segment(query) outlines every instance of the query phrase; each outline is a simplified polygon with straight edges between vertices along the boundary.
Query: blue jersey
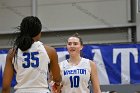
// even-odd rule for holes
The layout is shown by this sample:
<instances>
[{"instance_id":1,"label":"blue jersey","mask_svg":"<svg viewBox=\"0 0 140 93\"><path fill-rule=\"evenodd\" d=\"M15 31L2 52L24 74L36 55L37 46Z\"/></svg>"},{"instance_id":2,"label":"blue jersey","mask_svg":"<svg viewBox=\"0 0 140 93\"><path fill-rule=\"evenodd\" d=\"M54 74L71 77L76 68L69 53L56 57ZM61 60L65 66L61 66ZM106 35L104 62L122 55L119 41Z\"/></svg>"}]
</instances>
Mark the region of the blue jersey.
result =
<instances>
[{"instance_id":1,"label":"blue jersey","mask_svg":"<svg viewBox=\"0 0 140 93\"><path fill-rule=\"evenodd\" d=\"M16 93L50 93L48 87L48 79L47 81L48 75L48 65L50 61L49 57L43 44L39 41L37 41L32 44L31 48L26 51L22 52L19 48L17 54L17 55L15 59L13 59L13 63L16 73L16 79L17 83L15 87L14 87L16 91Z\"/></svg>"},{"instance_id":2,"label":"blue jersey","mask_svg":"<svg viewBox=\"0 0 140 93\"><path fill-rule=\"evenodd\" d=\"M62 93L90 93L89 84L91 73L90 60L88 59L82 58L79 64L75 66L70 65L68 61L66 60L62 62L59 63L61 71L62 78L62 82L63 86L62 89Z\"/></svg>"}]
</instances>

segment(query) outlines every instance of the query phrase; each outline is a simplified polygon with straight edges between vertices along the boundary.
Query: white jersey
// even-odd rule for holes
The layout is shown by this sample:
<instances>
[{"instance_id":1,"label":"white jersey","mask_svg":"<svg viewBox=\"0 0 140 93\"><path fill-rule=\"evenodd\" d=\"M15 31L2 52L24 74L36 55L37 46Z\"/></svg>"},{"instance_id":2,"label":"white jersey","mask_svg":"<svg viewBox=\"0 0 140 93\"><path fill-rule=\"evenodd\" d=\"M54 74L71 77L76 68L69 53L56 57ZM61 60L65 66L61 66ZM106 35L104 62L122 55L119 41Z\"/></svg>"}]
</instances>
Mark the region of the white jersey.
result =
<instances>
[{"instance_id":1,"label":"white jersey","mask_svg":"<svg viewBox=\"0 0 140 93\"><path fill-rule=\"evenodd\" d=\"M16 91L16 93L50 93L48 86L48 65L50 62L50 60L45 48L44 49L44 45L39 41L37 41L32 44L31 48L26 51L22 52L19 48L17 54L16 59L13 59L13 63L16 73L16 79L17 83L15 87L14 87Z\"/></svg>"},{"instance_id":2,"label":"white jersey","mask_svg":"<svg viewBox=\"0 0 140 93\"><path fill-rule=\"evenodd\" d=\"M70 65L67 60L64 61L59 63L61 71L62 78L62 82L63 86L62 89L62 93L90 93L89 85L91 70L89 59L82 58L79 64L75 66Z\"/></svg>"}]
</instances>

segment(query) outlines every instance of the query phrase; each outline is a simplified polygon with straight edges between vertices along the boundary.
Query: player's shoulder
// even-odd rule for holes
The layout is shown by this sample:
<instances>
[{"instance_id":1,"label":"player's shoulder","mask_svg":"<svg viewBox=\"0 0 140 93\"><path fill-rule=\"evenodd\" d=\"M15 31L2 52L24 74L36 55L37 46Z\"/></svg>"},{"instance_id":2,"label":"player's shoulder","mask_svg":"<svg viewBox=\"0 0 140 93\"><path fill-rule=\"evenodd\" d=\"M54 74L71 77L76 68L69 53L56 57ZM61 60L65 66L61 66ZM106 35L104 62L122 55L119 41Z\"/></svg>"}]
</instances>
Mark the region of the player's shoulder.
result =
<instances>
[{"instance_id":1,"label":"player's shoulder","mask_svg":"<svg viewBox=\"0 0 140 93\"><path fill-rule=\"evenodd\" d=\"M96 68L96 64L95 61L90 60L90 64L91 68Z\"/></svg>"},{"instance_id":2,"label":"player's shoulder","mask_svg":"<svg viewBox=\"0 0 140 93\"><path fill-rule=\"evenodd\" d=\"M65 66L68 66L68 64L67 60L62 60L64 61L61 61L60 60L59 65L61 69Z\"/></svg>"},{"instance_id":3,"label":"player's shoulder","mask_svg":"<svg viewBox=\"0 0 140 93\"><path fill-rule=\"evenodd\" d=\"M48 55L52 56L56 55L56 51L55 48L52 47L48 45L44 45L44 47L46 50L48 54Z\"/></svg>"},{"instance_id":4,"label":"player's shoulder","mask_svg":"<svg viewBox=\"0 0 140 93\"><path fill-rule=\"evenodd\" d=\"M67 60L63 60L59 62L59 65L61 65L65 63L66 63Z\"/></svg>"},{"instance_id":5,"label":"player's shoulder","mask_svg":"<svg viewBox=\"0 0 140 93\"><path fill-rule=\"evenodd\" d=\"M48 45L44 45L44 47L50 59L53 60L58 58L57 52L56 52L55 48L52 47Z\"/></svg>"},{"instance_id":6,"label":"player's shoulder","mask_svg":"<svg viewBox=\"0 0 140 93\"><path fill-rule=\"evenodd\" d=\"M82 57L83 62L84 61L88 61L89 63L90 60L86 58Z\"/></svg>"},{"instance_id":7,"label":"player's shoulder","mask_svg":"<svg viewBox=\"0 0 140 93\"><path fill-rule=\"evenodd\" d=\"M96 65L95 61L85 58L82 58L84 64L91 67L95 67Z\"/></svg>"},{"instance_id":8,"label":"player's shoulder","mask_svg":"<svg viewBox=\"0 0 140 93\"><path fill-rule=\"evenodd\" d=\"M94 64L95 62L94 61L87 58L83 58L82 56L82 60L89 62Z\"/></svg>"},{"instance_id":9,"label":"player's shoulder","mask_svg":"<svg viewBox=\"0 0 140 93\"><path fill-rule=\"evenodd\" d=\"M7 54L6 59L6 60L10 60L10 63L14 57L16 52L15 49L11 48L11 50L10 48Z\"/></svg>"},{"instance_id":10,"label":"player's shoulder","mask_svg":"<svg viewBox=\"0 0 140 93\"><path fill-rule=\"evenodd\" d=\"M50 52L55 51L56 51L55 48L54 48L51 46L44 44L44 46L47 51L52 51Z\"/></svg>"},{"instance_id":11,"label":"player's shoulder","mask_svg":"<svg viewBox=\"0 0 140 93\"><path fill-rule=\"evenodd\" d=\"M15 53L16 53L16 49L12 48L10 49L9 50L7 56L12 57L10 58L14 57Z\"/></svg>"}]
</instances>

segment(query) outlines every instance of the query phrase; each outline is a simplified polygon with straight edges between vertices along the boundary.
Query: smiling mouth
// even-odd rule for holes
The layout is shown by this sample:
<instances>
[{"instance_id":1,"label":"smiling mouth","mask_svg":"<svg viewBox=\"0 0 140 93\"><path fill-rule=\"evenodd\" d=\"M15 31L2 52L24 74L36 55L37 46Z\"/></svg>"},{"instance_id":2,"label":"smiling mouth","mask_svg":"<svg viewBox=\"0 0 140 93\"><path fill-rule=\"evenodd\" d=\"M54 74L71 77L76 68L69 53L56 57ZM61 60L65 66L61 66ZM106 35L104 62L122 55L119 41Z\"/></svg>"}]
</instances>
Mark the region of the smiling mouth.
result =
<instances>
[{"instance_id":1,"label":"smiling mouth","mask_svg":"<svg viewBox=\"0 0 140 93\"><path fill-rule=\"evenodd\" d=\"M74 49L69 50L72 51L72 52L76 50Z\"/></svg>"}]
</instances>

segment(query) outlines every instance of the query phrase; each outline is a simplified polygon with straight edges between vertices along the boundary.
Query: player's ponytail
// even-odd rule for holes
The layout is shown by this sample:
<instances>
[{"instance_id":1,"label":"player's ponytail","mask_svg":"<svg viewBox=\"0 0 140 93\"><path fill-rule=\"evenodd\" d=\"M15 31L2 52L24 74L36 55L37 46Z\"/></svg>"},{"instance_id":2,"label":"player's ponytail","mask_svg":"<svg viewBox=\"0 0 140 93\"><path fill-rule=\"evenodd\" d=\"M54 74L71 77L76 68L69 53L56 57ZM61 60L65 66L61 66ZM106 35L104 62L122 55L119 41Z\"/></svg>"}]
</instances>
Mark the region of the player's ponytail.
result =
<instances>
[{"instance_id":1,"label":"player's ponytail","mask_svg":"<svg viewBox=\"0 0 140 93\"><path fill-rule=\"evenodd\" d=\"M19 36L16 40L15 43L17 47L18 48L22 50L23 51L24 51L30 48L33 42L33 40L28 34L27 36L21 35L23 36Z\"/></svg>"}]
</instances>

